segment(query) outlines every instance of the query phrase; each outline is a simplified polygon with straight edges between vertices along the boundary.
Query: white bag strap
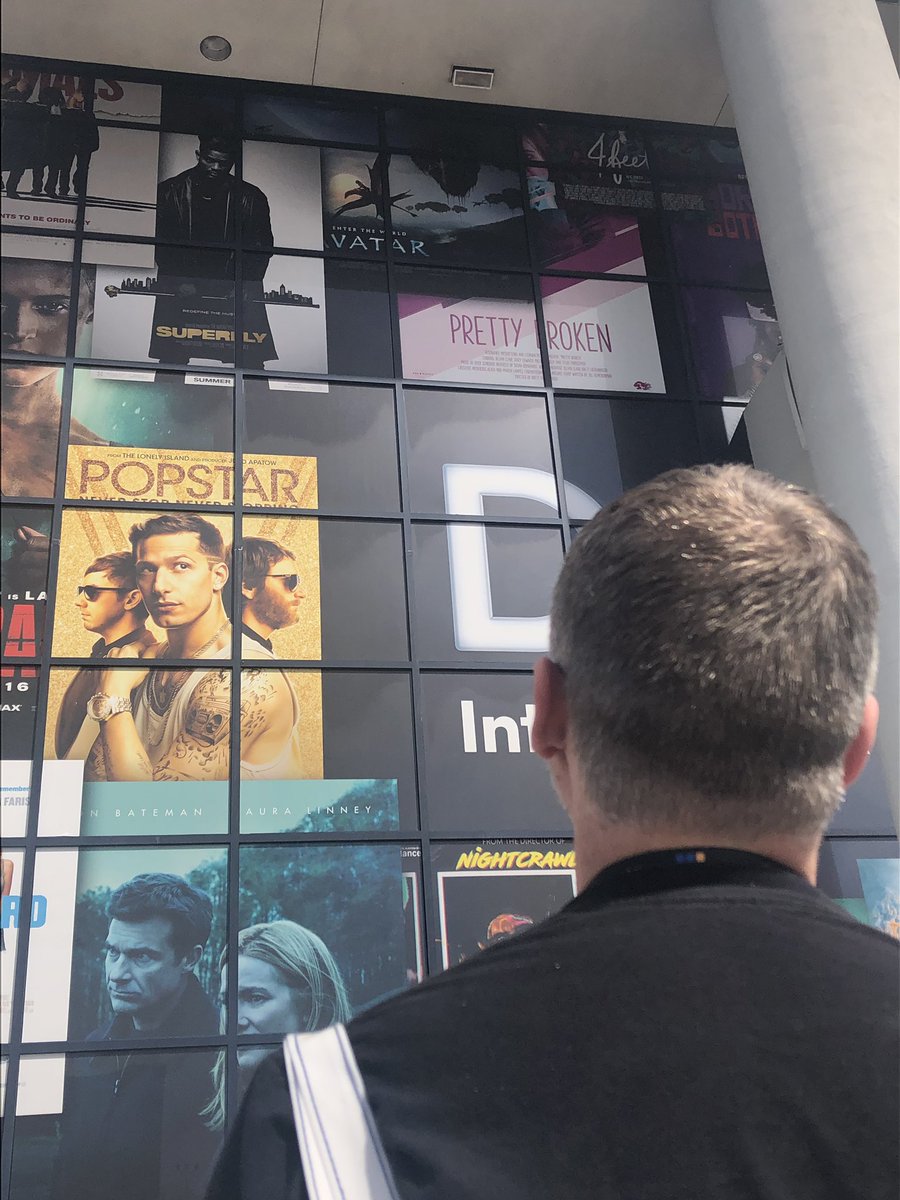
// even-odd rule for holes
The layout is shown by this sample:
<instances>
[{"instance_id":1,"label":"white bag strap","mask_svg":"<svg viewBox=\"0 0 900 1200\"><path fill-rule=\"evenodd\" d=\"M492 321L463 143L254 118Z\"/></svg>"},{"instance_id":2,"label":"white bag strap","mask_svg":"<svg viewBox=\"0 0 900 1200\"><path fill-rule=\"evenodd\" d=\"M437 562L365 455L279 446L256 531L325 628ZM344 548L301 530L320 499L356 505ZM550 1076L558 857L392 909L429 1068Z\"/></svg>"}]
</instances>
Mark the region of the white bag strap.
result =
<instances>
[{"instance_id":1,"label":"white bag strap","mask_svg":"<svg viewBox=\"0 0 900 1200\"><path fill-rule=\"evenodd\" d=\"M400 1200L395 1185L365 1092L365 1088L344 1025L336 1025L313 1033L288 1035L283 1048L294 1120L310 1200Z\"/></svg>"}]
</instances>

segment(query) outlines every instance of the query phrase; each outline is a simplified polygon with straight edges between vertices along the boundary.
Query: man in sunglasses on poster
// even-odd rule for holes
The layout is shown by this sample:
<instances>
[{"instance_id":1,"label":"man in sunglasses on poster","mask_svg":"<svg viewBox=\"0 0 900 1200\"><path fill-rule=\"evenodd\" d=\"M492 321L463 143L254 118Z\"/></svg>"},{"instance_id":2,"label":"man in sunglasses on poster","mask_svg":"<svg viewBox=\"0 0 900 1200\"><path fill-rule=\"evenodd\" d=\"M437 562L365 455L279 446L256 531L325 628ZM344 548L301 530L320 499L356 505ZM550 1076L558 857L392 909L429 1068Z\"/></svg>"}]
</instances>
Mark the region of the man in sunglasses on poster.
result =
<instances>
[{"instance_id":1,"label":"man in sunglasses on poster","mask_svg":"<svg viewBox=\"0 0 900 1200\"><path fill-rule=\"evenodd\" d=\"M167 638L147 652L139 667L103 670L98 691L88 700L87 713L101 729L84 774L87 780L188 782L227 780L230 766L231 672L206 660L230 658L232 627L222 599L229 577L229 554L218 528L198 514L180 512L155 515L129 531L138 588L151 617ZM241 770L263 773L291 758L299 720L298 704L282 671L247 670L241 673ZM259 644L244 635L241 644L242 656L253 656ZM198 667L166 666L166 659L198 659Z\"/></svg>"},{"instance_id":2,"label":"man in sunglasses on poster","mask_svg":"<svg viewBox=\"0 0 900 1200\"><path fill-rule=\"evenodd\" d=\"M86 631L99 635L90 652L91 659L139 658L158 643L146 626L148 613L136 581L133 554L123 551L97 558L86 569L75 603ZM98 725L87 716L87 702L99 689L101 672L98 668L85 667L77 670L60 703L55 735L55 752L58 759L86 760L98 734Z\"/></svg>"},{"instance_id":3,"label":"man in sunglasses on poster","mask_svg":"<svg viewBox=\"0 0 900 1200\"><path fill-rule=\"evenodd\" d=\"M242 549L242 635L253 644L244 657L276 658L270 635L298 622L303 594L296 562L289 550L270 540L254 537L245 537Z\"/></svg>"}]
</instances>

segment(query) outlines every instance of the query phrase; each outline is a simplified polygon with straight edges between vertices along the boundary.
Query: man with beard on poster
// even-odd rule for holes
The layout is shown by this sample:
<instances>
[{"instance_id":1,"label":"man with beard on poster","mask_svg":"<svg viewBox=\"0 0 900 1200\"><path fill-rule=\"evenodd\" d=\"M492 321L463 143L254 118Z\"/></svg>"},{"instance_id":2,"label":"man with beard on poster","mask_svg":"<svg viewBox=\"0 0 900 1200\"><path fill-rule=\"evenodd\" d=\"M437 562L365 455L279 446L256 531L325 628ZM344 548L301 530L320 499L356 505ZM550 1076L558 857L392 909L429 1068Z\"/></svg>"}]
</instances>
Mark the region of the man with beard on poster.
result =
<instances>
[{"instance_id":1,"label":"man with beard on poster","mask_svg":"<svg viewBox=\"0 0 900 1200\"><path fill-rule=\"evenodd\" d=\"M211 1073L217 1056L212 1052L127 1050L68 1063L58 1156L54 1170L51 1200L118 1200L124 1189L132 1200L195 1200L203 1184L216 1144L200 1115L212 1100ZM113 1015L105 1024L87 1034L86 1041L97 1044L152 1038L215 1036L219 1019L195 972L210 935L213 913L210 897L178 874L144 873L125 881L112 894L107 909L108 928L102 949L106 989Z\"/></svg>"},{"instance_id":2,"label":"man with beard on poster","mask_svg":"<svg viewBox=\"0 0 900 1200\"><path fill-rule=\"evenodd\" d=\"M167 633L165 641L150 649L139 667L103 671L99 691L88 701L87 712L101 727L84 776L87 780L132 781L206 781L229 779L231 682L230 672L219 669L166 669L161 662L167 658L198 659L221 658L230 654L232 630L221 596L230 574L225 547L220 531L201 516L188 513L168 513L151 518L130 530L137 584L153 622ZM247 763L265 765L284 751L295 730L294 709L283 703L267 672L246 672L241 688L241 753ZM252 653L258 643L242 638L242 649ZM153 658L159 665L151 670L147 664Z\"/></svg>"},{"instance_id":3,"label":"man with beard on poster","mask_svg":"<svg viewBox=\"0 0 900 1200\"><path fill-rule=\"evenodd\" d=\"M140 657L156 644L156 640L146 627L148 613L136 583L133 556L128 550L96 558L87 568L75 602L85 630L99 636L91 649L91 659ZM97 737L97 724L87 716L87 702L99 688L101 671L97 668L85 667L77 671L60 702L55 733L55 751L58 759L86 760Z\"/></svg>"},{"instance_id":4,"label":"man with beard on poster","mask_svg":"<svg viewBox=\"0 0 900 1200\"><path fill-rule=\"evenodd\" d=\"M295 558L289 550L268 538L247 537L243 540L241 597L242 613L242 658L247 659L274 659L278 657L272 645L271 634L298 623L303 592ZM290 712L291 729L288 738L284 739L279 731L274 731L269 746L270 754L266 758L262 744L253 761L241 756L241 777L254 780L303 778L298 740L301 714L295 690L282 670L243 671L244 688L254 679L257 687L263 682L274 694L272 703L282 712Z\"/></svg>"},{"instance_id":5,"label":"man with beard on poster","mask_svg":"<svg viewBox=\"0 0 900 1200\"><path fill-rule=\"evenodd\" d=\"M263 301L263 279L274 244L268 200L263 192L253 184L235 179L233 172L239 149L238 136L226 131L200 134L196 165L160 183L158 190L156 235L159 242L211 244L234 241L239 221L244 248L262 251L242 258L244 321L244 365L258 367L277 357ZM158 281L149 358L184 365L192 358L210 358L225 362L234 361L235 319L235 251L160 244L157 248ZM198 331L189 337L190 328Z\"/></svg>"},{"instance_id":6,"label":"man with beard on poster","mask_svg":"<svg viewBox=\"0 0 900 1200\"><path fill-rule=\"evenodd\" d=\"M52 497L55 490L61 407L61 365L5 359L0 370L0 432L4 451L0 468L0 489L4 496ZM65 357L71 300L72 266L64 262L7 258L3 263L2 293L2 350L37 356ZM84 327L93 319L94 275L91 269L81 269L76 322L76 346ZM73 417L70 423L69 442L81 445L110 445Z\"/></svg>"}]
</instances>

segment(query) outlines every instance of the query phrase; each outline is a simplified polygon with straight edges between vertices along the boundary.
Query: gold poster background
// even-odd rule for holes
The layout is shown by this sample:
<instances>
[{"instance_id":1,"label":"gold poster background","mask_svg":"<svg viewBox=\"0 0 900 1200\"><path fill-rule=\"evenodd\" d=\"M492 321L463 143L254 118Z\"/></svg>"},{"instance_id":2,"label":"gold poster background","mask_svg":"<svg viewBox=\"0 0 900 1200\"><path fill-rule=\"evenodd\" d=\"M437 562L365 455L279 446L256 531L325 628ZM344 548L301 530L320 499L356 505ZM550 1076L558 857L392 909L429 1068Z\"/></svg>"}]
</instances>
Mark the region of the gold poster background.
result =
<instances>
[{"instance_id":1,"label":"gold poster background","mask_svg":"<svg viewBox=\"0 0 900 1200\"><path fill-rule=\"evenodd\" d=\"M321 644L319 536L318 519L273 516L245 517L243 521L243 538L254 537L268 539L282 546L294 556L301 581L302 599L299 620L295 625L273 632L271 639L276 657L293 660L317 660L322 658Z\"/></svg>"},{"instance_id":2,"label":"gold poster background","mask_svg":"<svg viewBox=\"0 0 900 1200\"><path fill-rule=\"evenodd\" d=\"M177 506L195 504L226 505L234 502L233 467L235 458L230 452L71 445L68 450L66 474L66 498L108 501L167 502ZM317 460L313 457L264 454L243 454L243 502L246 507L317 508Z\"/></svg>"},{"instance_id":3,"label":"gold poster background","mask_svg":"<svg viewBox=\"0 0 900 1200\"><path fill-rule=\"evenodd\" d=\"M77 597L76 588L81 582L87 566L99 556L131 549L127 534L133 525L162 514L157 510L82 510L68 509L63 512L60 545L59 567L54 612L53 655L61 657L87 657L98 636L85 630L75 604ZM205 518L220 531L227 547L232 539L232 519L229 515L203 514ZM165 640L165 635L149 617L146 628L160 641ZM231 649L226 649L222 654L229 655Z\"/></svg>"}]
</instances>

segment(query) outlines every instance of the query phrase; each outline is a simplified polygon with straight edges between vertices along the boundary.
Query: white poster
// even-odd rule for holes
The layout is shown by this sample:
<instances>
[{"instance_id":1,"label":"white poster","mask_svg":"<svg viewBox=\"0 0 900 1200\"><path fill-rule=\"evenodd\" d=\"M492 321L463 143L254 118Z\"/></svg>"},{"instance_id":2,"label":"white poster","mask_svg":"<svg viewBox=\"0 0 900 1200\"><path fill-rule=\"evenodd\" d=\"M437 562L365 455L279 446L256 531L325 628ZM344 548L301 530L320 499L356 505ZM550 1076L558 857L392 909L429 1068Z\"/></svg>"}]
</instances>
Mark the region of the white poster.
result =
<instances>
[{"instance_id":1,"label":"white poster","mask_svg":"<svg viewBox=\"0 0 900 1200\"><path fill-rule=\"evenodd\" d=\"M542 281L544 324L554 386L612 391L664 393L665 387L648 286L642 283L606 280L577 280L545 277Z\"/></svg>"}]
</instances>

